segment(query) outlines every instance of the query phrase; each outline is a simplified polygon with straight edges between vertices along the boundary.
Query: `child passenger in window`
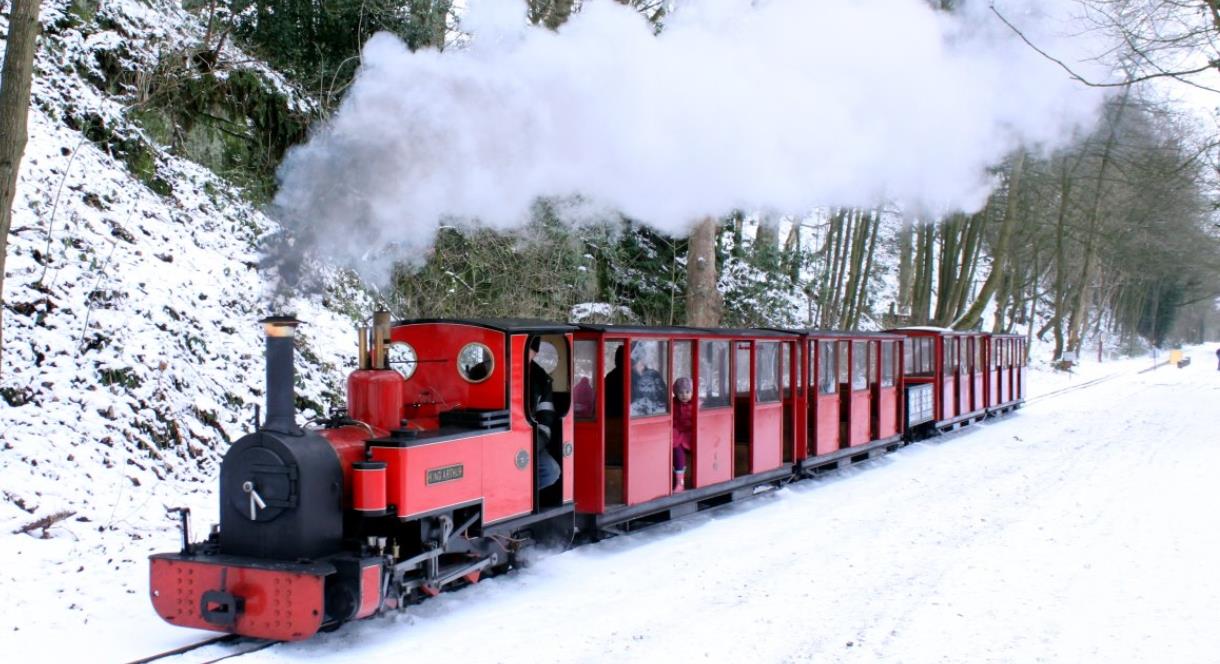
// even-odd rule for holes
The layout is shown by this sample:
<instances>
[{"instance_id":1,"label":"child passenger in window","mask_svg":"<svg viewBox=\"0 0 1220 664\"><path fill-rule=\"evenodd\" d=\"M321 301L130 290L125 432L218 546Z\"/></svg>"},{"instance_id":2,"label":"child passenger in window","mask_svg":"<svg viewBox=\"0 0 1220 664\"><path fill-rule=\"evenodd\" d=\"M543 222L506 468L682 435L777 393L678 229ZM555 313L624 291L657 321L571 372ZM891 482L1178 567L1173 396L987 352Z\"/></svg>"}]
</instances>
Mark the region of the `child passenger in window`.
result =
<instances>
[{"instance_id":1,"label":"child passenger in window","mask_svg":"<svg viewBox=\"0 0 1220 664\"><path fill-rule=\"evenodd\" d=\"M693 422L692 383L691 378L681 377L674 381L673 388L673 434L672 439L674 478L673 492L679 492L684 490L685 477L687 464L687 458L691 448Z\"/></svg>"}]
</instances>

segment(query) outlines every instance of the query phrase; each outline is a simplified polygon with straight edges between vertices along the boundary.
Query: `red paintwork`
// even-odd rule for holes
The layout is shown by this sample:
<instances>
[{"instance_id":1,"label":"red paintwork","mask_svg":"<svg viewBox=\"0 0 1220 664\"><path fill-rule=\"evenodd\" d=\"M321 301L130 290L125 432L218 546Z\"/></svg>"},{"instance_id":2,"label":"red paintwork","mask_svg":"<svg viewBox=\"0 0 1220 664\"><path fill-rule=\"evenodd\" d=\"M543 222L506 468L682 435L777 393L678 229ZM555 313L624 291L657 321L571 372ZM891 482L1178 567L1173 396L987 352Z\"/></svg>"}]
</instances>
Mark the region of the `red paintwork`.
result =
<instances>
[{"instance_id":1,"label":"red paintwork","mask_svg":"<svg viewBox=\"0 0 1220 664\"><path fill-rule=\"evenodd\" d=\"M456 408L496 410L505 408L505 336L503 332L476 326L456 323L424 323L399 326L391 329L391 341L409 343L415 349L419 362L413 375L404 384L402 394L404 416L413 423L428 428L435 428L437 415L443 411ZM486 379L472 384L458 374L455 360L461 349L468 343L481 343L491 350L493 361L492 371ZM520 354L515 354L513 360L514 367L523 366ZM515 371L512 375L514 382L521 380L522 374Z\"/></svg>"},{"instance_id":2,"label":"red paintwork","mask_svg":"<svg viewBox=\"0 0 1220 664\"><path fill-rule=\"evenodd\" d=\"M696 432L694 446L695 453L694 478L696 487L708 486L732 479L734 455L733 442L733 409L728 407L697 411L695 428Z\"/></svg>"},{"instance_id":3,"label":"red paintwork","mask_svg":"<svg viewBox=\"0 0 1220 664\"><path fill-rule=\"evenodd\" d=\"M352 463L365 460L365 444L368 439L388 435L387 431L375 428L371 433L362 427L352 426L343 426L338 428L321 430L321 435L328 440L338 455L343 470L344 486L344 508L351 507L352 503L352 488L354 484L352 469Z\"/></svg>"},{"instance_id":4,"label":"red paintwork","mask_svg":"<svg viewBox=\"0 0 1220 664\"><path fill-rule=\"evenodd\" d=\"M780 467L783 463L783 402L755 404L752 421L751 462L751 473L763 472Z\"/></svg>"},{"instance_id":5,"label":"red paintwork","mask_svg":"<svg viewBox=\"0 0 1220 664\"><path fill-rule=\"evenodd\" d=\"M899 420L898 403L898 375L896 374L894 387L879 388L878 393L879 409L878 428L877 435L878 439L885 439L899 434L898 424Z\"/></svg>"},{"instance_id":6,"label":"red paintwork","mask_svg":"<svg viewBox=\"0 0 1220 664\"><path fill-rule=\"evenodd\" d=\"M952 419L957 414L955 397L956 391L956 376L952 374L942 376L942 394L938 408L939 414L937 419L942 420Z\"/></svg>"},{"instance_id":7,"label":"red paintwork","mask_svg":"<svg viewBox=\"0 0 1220 664\"><path fill-rule=\"evenodd\" d=\"M840 449L840 403L838 391L832 394L823 394L819 391L815 400L817 409L815 420L816 430L815 455L821 455L830 453Z\"/></svg>"},{"instance_id":8,"label":"red paintwork","mask_svg":"<svg viewBox=\"0 0 1220 664\"><path fill-rule=\"evenodd\" d=\"M575 497L575 426L573 414L569 408L569 413L563 419L562 451L563 455L559 461L562 467L562 502L567 503L573 501ZM572 348L572 335L568 334L568 347Z\"/></svg>"},{"instance_id":9,"label":"red paintwork","mask_svg":"<svg viewBox=\"0 0 1220 664\"><path fill-rule=\"evenodd\" d=\"M672 487L671 462L672 448L671 444L672 424L670 416L666 414L644 418L629 418L624 445L624 469L625 504L635 505L669 494ZM623 382L631 380L628 374Z\"/></svg>"},{"instance_id":10,"label":"red paintwork","mask_svg":"<svg viewBox=\"0 0 1220 664\"><path fill-rule=\"evenodd\" d=\"M380 468L353 469L351 487L351 508L358 512L370 512L380 514L384 513L387 507L387 480L386 467Z\"/></svg>"},{"instance_id":11,"label":"red paintwork","mask_svg":"<svg viewBox=\"0 0 1220 664\"><path fill-rule=\"evenodd\" d=\"M581 479L576 483L575 498L577 511L585 513L602 513L605 509L605 443L602 425L599 420L582 420L575 423L575 435L574 474ZM599 367L598 376L602 372Z\"/></svg>"},{"instance_id":12,"label":"red paintwork","mask_svg":"<svg viewBox=\"0 0 1220 664\"><path fill-rule=\"evenodd\" d=\"M852 390L848 392L850 401L848 427L848 438L844 446L851 447L867 444L870 438L871 418L871 404L869 390L866 388L861 390Z\"/></svg>"},{"instance_id":13,"label":"red paintwork","mask_svg":"<svg viewBox=\"0 0 1220 664\"><path fill-rule=\"evenodd\" d=\"M448 507L476 501L482 497L482 453L483 439L494 434L409 447L386 447L370 444L370 452L373 460L387 462L386 500L397 507L397 514L401 519ZM433 484L426 484L426 471L451 466L462 464L462 477Z\"/></svg>"},{"instance_id":14,"label":"red paintwork","mask_svg":"<svg viewBox=\"0 0 1220 664\"><path fill-rule=\"evenodd\" d=\"M793 460L798 462L809 457L811 445L806 440L809 436L811 419L812 414L810 410L810 395L814 392L809 388L811 364L809 360L810 344L804 340L793 345L794 351L792 356L793 384L794 389L793 414L794 448Z\"/></svg>"},{"instance_id":15,"label":"red paintwork","mask_svg":"<svg viewBox=\"0 0 1220 664\"><path fill-rule=\"evenodd\" d=\"M348 408L350 417L373 427L388 430L398 428L402 417L403 391L404 380L398 372L390 370L359 370L351 373L348 378Z\"/></svg>"},{"instance_id":16,"label":"red paintwork","mask_svg":"<svg viewBox=\"0 0 1220 664\"><path fill-rule=\"evenodd\" d=\"M526 347L527 335L514 335L510 341L512 360L510 370L512 380L508 405L511 417L511 432L488 437L483 447L484 481L483 487L485 520L491 522L529 513L533 510L534 470L534 431L526 416L526 394L525 381L528 358ZM524 469L516 468L516 457L520 451L525 451L532 460Z\"/></svg>"},{"instance_id":17,"label":"red paintwork","mask_svg":"<svg viewBox=\"0 0 1220 664\"><path fill-rule=\"evenodd\" d=\"M306 639L317 632L323 619L324 597L324 576L295 571L279 571L213 563L205 560L182 560L171 554L162 554L166 557L152 556L150 563L150 593L155 610L166 621L179 626L218 631L218 627L204 620L200 612L200 603L203 592L223 590L244 599L244 608L237 616L232 632L251 637L285 641Z\"/></svg>"},{"instance_id":18,"label":"red paintwork","mask_svg":"<svg viewBox=\"0 0 1220 664\"><path fill-rule=\"evenodd\" d=\"M381 606L381 566L377 561L373 560L364 565L361 570L360 589L361 603L354 619L361 619L373 615Z\"/></svg>"}]
</instances>

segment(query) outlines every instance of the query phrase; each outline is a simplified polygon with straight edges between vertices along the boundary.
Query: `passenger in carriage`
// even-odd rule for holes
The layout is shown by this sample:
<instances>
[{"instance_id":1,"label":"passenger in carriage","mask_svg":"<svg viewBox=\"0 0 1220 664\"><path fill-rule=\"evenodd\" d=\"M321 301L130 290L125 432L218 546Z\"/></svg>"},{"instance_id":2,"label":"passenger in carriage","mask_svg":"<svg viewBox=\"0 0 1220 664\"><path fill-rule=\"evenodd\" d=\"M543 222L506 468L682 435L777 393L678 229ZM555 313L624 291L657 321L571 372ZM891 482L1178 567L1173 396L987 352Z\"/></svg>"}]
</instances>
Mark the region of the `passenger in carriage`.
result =
<instances>
[{"instance_id":1,"label":"passenger in carriage","mask_svg":"<svg viewBox=\"0 0 1220 664\"><path fill-rule=\"evenodd\" d=\"M691 448L693 425L693 405L692 401L693 389L691 378L681 377L675 380L673 387L673 433L672 437L674 480L673 492L679 492L684 490L687 461Z\"/></svg>"},{"instance_id":2,"label":"passenger in carriage","mask_svg":"<svg viewBox=\"0 0 1220 664\"><path fill-rule=\"evenodd\" d=\"M621 418L623 410L623 377L622 370L624 359L624 346L620 345L615 349L614 366L606 375L604 380L605 396L605 409L607 418Z\"/></svg>"},{"instance_id":3,"label":"passenger in carriage","mask_svg":"<svg viewBox=\"0 0 1220 664\"><path fill-rule=\"evenodd\" d=\"M631 394L632 416L664 413L667 397L664 377L657 369L650 365L646 359L642 357L636 358L633 352Z\"/></svg>"},{"instance_id":4,"label":"passenger in carriage","mask_svg":"<svg viewBox=\"0 0 1220 664\"><path fill-rule=\"evenodd\" d=\"M595 394L591 383L588 376L582 376L573 389L573 409L576 416L581 418L592 417L594 413L595 405Z\"/></svg>"},{"instance_id":5,"label":"passenger in carriage","mask_svg":"<svg viewBox=\"0 0 1220 664\"><path fill-rule=\"evenodd\" d=\"M535 453L537 488L542 490L560 480L561 468L549 451L553 430L558 425L551 376L535 360L541 345L541 337L533 337L530 341L528 356L529 362L529 384L530 410L536 423L535 432Z\"/></svg>"}]
</instances>

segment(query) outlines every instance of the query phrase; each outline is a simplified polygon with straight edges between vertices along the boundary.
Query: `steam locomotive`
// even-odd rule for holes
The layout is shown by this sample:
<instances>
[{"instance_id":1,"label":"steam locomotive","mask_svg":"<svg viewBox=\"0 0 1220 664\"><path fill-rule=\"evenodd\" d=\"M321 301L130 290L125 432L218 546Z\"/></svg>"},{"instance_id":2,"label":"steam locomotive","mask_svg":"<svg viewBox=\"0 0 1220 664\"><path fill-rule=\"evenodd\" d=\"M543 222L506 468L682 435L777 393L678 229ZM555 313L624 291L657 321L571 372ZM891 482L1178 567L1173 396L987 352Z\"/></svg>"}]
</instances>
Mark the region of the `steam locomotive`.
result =
<instances>
[{"instance_id":1,"label":"steam locomotive","mask_svg":"<svg viewBox=\"0 0 1220 664\"><path fill-rule=\"evenodd\" d=\"M1025 395L1025 341L1021 336L907 327L889 333L568 325L528 319L392 321L384 311L358 333L359 367L347 379L347 408L306 429L298 425L294 406L294 334L299 322L291 317L265 318L266 415L255 431L233 443L220 466L219 523L202 542L191 542L188 514L182 511L182 549L150 556L150 594L156 613L172 624L275 640L300 640L332 627L406 605L514 566L524 548L541 541L598 539L751 496L761 490L885 453L917 438L969 425L1020 407ZM645 378L668 385L685 376L695 388L690 471L675 484L671 457L672 401L642 389ZM531 359L549 374L556 414L544 425L529 398ZM534 465L544 453L559 463L560 480L539 488Z\"/></svg>"}]
</instances>

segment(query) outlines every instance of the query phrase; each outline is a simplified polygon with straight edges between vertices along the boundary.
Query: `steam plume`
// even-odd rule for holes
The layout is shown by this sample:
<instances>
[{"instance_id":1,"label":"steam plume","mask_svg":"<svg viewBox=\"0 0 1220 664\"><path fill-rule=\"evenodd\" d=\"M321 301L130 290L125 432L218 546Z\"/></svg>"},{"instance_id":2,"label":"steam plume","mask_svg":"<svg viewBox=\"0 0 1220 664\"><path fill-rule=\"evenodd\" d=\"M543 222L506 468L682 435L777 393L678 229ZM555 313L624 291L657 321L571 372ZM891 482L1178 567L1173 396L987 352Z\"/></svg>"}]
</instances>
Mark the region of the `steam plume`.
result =
<instances>
[{"instance_id":1,"label":"steam plume","mask_svg":"<svg viewBox=\"0 0 1220 664\"><path fill-rule=\"evenodd\" d=\"M739 209L795 213L826 205L871 205L892 200L941 211L979 207L992 184L986 170L1019 144L1053 146L1092 120L1101 98L1034 53L976 3L955 14L933 11L924 0L700 0L678 7L660 36L634 11L607 0L590 0L557 32L523 25L524 3L488 0L472 5L462 25L473 35L466 48L412 53L392 35L376 34L364 47L362 69L336 115L284 161L276 207L302 249L319 251L374 278L387 274L380 249L393 244L409 255L423 256L440 224L469 219L499 229L522 225L539 195L581 202L574 215L614 209L673 235L685 234L695 219ZM1068 47L1038 25L1054 24L1042 4L1007 2L1006 15L1025 19L1031 34L1063 55Z\"/></svg>"}]
</instances>

